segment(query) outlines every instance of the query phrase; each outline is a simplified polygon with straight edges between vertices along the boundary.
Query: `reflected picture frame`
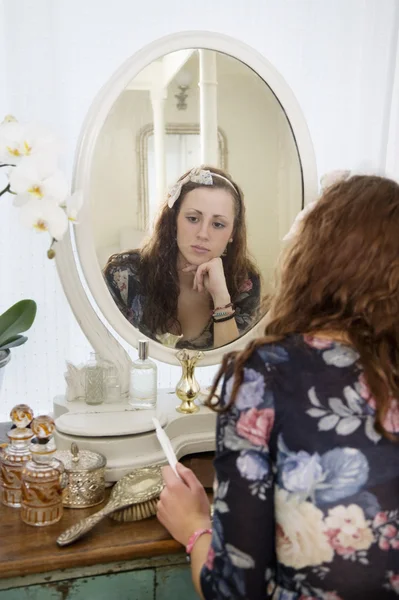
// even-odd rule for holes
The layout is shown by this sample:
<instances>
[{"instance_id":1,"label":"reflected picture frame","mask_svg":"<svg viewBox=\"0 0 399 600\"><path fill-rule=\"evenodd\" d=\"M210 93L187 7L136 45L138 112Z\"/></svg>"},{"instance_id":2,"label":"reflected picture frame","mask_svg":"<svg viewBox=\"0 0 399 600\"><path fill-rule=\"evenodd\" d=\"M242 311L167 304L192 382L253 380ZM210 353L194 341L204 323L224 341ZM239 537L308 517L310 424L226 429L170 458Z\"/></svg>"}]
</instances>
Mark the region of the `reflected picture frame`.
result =
<instances>
[{"instance_id":1,"label":"reflected picture frame","mask_svg":"<svg viewBox=\"0 0 399 600\"><path fill-rule=\"evenodd\" d=\"M149 215L148 206L149 201L148 180L148 148L149 138L154 134L154 127L153 123L148 123L140 129L136 141L136 148L138 171L138 183L137 187L138 207L138 219L141 230L146 232L148 225L148 219ZM200 135L200 125L196 123L167 123L165 127L165 135ZM218 127L218 143L219 165L221 169L228 171L228 147L226 134L221 127Z\"/></svg>"}]
</instances>

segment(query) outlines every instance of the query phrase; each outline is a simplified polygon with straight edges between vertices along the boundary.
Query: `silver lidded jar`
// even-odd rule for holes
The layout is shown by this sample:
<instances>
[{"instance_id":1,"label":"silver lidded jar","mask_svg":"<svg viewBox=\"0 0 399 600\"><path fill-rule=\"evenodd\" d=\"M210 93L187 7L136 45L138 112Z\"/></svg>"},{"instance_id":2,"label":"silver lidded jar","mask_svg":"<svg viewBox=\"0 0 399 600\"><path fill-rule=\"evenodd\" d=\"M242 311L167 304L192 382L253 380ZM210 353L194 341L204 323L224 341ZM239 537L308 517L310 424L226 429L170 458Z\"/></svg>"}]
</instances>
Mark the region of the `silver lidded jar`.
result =
<instances>
[{"instance_id":1,"label":"silver lidded jar","mask_svg":"<svg viewBox=\"0 0 399 600\"><path fill-rule=\"evenodd\" d=\"M86 450L80 450L76 443L71 443L71 451L57 451L56 456L65 466L68 482L63 491L63 506L71 508L85 508L97 505L103 502L105 494L105 473L106 459L102 454Z\"/></svg>"}]
</instances>

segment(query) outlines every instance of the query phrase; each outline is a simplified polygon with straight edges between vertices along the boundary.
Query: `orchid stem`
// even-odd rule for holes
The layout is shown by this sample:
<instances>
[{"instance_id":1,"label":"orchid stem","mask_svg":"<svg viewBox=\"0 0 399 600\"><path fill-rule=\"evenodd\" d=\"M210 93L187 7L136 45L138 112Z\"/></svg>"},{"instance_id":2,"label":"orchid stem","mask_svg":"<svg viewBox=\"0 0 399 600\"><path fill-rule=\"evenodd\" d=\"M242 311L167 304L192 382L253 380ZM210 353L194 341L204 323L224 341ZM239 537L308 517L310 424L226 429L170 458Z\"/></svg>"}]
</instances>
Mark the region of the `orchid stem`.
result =
<instances>
[{"instance_id":1,"label":"orchid stem","mask_svg":"<svg viewBox=\"0 0 399 600\"><path fill-rule=\"evenodd\" d=\"M10 192L10 186L9 184L0 192L0 196L1 196L6 193L9 192Z\"/></svg>"}]
</instances>

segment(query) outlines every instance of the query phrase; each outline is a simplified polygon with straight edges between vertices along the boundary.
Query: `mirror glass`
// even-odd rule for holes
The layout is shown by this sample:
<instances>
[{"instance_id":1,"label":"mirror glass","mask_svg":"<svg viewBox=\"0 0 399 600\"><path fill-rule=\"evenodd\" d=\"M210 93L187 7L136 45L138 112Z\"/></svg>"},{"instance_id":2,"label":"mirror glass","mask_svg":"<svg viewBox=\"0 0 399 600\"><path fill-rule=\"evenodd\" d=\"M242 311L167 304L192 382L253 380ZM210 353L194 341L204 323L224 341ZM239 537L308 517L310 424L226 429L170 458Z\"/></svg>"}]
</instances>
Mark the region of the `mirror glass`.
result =
<instances>
[{"instance_id":1,"label":"mirror glass","mask_svg":"<svg viewBox=\"0 0 399 600\"><path fill-rule=\"evenodd\" d=\"M244 63L223 53L199 49L188 49L171 53L151 63L137 75L115 101L97 138L90 176L90 204L93 235L99 266L103 272L109 292L126 318L126 327L136 327L144 334L167 346L207 350L222 346L242 335L261 318L260 298L272 288L274 271L285 235L303 204L301 165L295 140L284 110L268 84ZM168 192L183 174L205 165L181 191L173 206L167 206ZM161 217L162 227L155 225Z\"/></svg>"}]
</instances>

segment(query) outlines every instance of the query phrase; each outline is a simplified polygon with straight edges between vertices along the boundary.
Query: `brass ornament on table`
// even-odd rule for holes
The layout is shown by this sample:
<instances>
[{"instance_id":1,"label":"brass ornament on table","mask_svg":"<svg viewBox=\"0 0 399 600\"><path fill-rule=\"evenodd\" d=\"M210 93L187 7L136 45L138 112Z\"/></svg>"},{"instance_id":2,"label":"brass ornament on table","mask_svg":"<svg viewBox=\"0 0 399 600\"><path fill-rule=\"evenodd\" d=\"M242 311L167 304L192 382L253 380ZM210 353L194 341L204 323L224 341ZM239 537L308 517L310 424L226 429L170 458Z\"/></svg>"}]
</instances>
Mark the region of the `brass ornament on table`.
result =
<instances>
[{"instance_id":1,"label":"brass ornament on table","mask_svg":"<svg viewBox=\"0 0 399 600\"><path fill-rule=\"evenodd\" d=\"M138 468L120 479L112 489L109 502L99 511L75 524L62 533L57 539L57 545L64 546L77 540L89 531L106 516L110 516L115 520L124 522L141 520L156 514L156 507L159 497L164 485L160 466Z\"/></svg>"},{"instance_id":2,"label":"brass ornament on table","mask_svg":"<svg viewBox=\"0 0 399 600\"><path fill-rule=\"evenodd\" d=\"M183 349L175 354L182 366L182 375L176 387L176 395L181 400L181 404L175 408L179 413L192 414L198 412L199 408L194 402L200 391L200 386L195 378L195 367L198 361L202 359L204 355L204 353L200 351L190 351Z\"/></svg>"},{"instance_id":3,"label":"brass ornament on table","mask_svg":"<svg viewBox=\"0 0 399 600\"><path fill-rule=\"evenodd\" d=\"M105 473L106 459L102 454L86 450L80 450L74 441L71 445L71 451L59 451L54 455L64 464L66 472L67 484L63 491L63 503L64 507L75 508L86 508L100 504L104 500L105 490Z\"/></svg>"}]
</instances>

